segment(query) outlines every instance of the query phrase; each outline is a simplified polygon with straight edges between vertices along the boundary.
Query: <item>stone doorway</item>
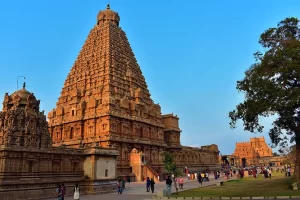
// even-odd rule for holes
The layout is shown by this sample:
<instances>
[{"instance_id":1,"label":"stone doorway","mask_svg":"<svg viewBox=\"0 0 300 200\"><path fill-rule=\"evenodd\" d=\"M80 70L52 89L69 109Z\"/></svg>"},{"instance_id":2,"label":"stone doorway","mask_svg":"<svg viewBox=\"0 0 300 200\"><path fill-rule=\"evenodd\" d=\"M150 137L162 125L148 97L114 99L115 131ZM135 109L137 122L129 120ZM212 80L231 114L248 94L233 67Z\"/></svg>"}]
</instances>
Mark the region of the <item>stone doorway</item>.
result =
<instances>
[{"instance_id":1,"label":"stone doorway","mask_svg":"<svg viewBox=\"0 0 300 200\"><path fill-rule=\"evenodd\" d=\"M230 161L231 166L234 166L235 164L234 158L231 158Z\"/></svg>"},{"instance_id":2,"label":"stone doorway","mask_svg":"<svg viewBox=\"0 0 300 200\"><path fill-rule=\"evenodd\" d=\"M228 157L226 156L222 156L222 165L227 166L229 166Z\"/></svg>"},{"instance_id":3,"label":"stone doorway","mask_svg":"<svg viewBox=\"0 0 300 200\"><path fill-rule=\"evenodd\" d=\"M246 158L242 158L242 167L245 168L246 166Z\"/></svg>"}]
</instances>

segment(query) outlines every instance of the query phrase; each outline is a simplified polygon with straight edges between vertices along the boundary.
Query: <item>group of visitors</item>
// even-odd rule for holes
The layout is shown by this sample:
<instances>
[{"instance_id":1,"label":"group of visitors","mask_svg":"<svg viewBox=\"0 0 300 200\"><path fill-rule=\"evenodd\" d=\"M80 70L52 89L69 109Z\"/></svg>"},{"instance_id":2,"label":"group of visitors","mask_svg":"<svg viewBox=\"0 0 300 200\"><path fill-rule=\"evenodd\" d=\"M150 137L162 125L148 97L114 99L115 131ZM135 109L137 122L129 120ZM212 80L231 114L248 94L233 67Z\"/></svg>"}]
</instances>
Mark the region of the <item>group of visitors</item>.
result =
<instances>
[{"instance_id":1,"label":"group of visitors","mask_svg":"<svg viewBox=\"0 0 300 200\"><path fill-rule=\"evenodd\" d=\"M214 175L215 179L216 179L220 178L220 171L218 170L219 171L214 171Z\"/></svg>"},{"instance_id":2,"label":"group of visitors","mask_svg":"<svg viewBox=\"0 0 300 200\"><path fill-rule=\"evenodd\" d=\"M269 167L265 167L264 169L263 167L262 173L264 176L264 178L271 178L272 170L273 169Z\"/></svg>"},{"instance_id":3,"label":"group of visitors","mask_svg":"<svg viewBox=\"0 0 300 200\"><path fill-rule=\"evenodd\" d=\"M57 196L58 200L64 200L64 199L66 192L66 188L64 184L59 184L57 190L56 188ZM76 184L74 188L74 200L79 200L79 196L80 190L78 184Z\"/></svg>"},{"instance_id":4,"label":"group of visitors","mask_svg":"<svg viewBox=\"0 0 300 200\"><path fill-rule=\"evenodd\" d=\"M291 167L290 166L286 166L284 167L285 175L286 176L290 177L291 175Z\"/></svg>"},{"instance_id":5,"label":"group of visitors","mask_svg":"<svg viewBox=\"0 0 300 200\"><path fill-rule=\"evenodd\" d=\"M117 182L118 194L122 194L125 189L125 185L126 183L124 179L125 178L120 178ZM127 180L129 180L128 182L130 185L130 179Z\"/></svg>"},{"instance_id":6,"label":"group of visitors","mask_svg":"<svg viewBox=\"0 0 300 200\"><path fill-rule=\"evenodd\" d=\"M197 179L197 180L202 182L205 181L209 181L209 172L207 171L205 172L201 172L189 173L187 174L188 180L192 180Z\"/></svg>"},{"instance_id":7,"label":"group of visitors","mask_svg":"<svg viewBox=\"0 0 300 200\"><path fill-rule=\"evenodd\" d=\"M146 184L146 188L147 192L150 192L150 188L152 192L153 194L154 192L154 188L155 182L153 178L149 179L151 178L147 177Z\"/></svg>"}]
</instances>

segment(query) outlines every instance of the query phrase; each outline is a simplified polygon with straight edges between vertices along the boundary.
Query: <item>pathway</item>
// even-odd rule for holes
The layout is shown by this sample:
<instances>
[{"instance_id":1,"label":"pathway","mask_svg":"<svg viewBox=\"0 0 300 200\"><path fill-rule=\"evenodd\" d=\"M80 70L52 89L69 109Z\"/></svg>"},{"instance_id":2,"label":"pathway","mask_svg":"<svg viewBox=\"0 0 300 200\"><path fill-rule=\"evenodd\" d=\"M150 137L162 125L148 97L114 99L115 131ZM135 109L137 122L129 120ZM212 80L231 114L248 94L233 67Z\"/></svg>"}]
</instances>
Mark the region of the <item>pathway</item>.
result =
<instances>
[{"instance_id":1,"label":"pathway","mask_svg":"<svg viewBox=\"0 0 300 200\"><path fill-rule=\"evenodd\" d=\"M146 189L145 182L132 182L130 186L126 183L126 188L123 193L122 195L117 194L117 193L118 192L109 194L89 195L82 195L80 199L81 200L97 200L101 199L110 200L120 200L118 199L127 200L142 200L151 199L152 196L163 190L166 186L165 187L165 182L160 182L155 184L155 190L153 194L150 192L146 192ZM180 190L181 191L187 190L195 188L200 187L199 183L195 180L189 180L185 179L184 182L184 189ZM221 177L219 180L212 179L212 175L209 182L203 182L202 187L213 185L219 182L225 180ZM73 197L65 197L65 200L73 200ZM171 190L174 191L174 185Z\"/></svg>"}]
</instances>

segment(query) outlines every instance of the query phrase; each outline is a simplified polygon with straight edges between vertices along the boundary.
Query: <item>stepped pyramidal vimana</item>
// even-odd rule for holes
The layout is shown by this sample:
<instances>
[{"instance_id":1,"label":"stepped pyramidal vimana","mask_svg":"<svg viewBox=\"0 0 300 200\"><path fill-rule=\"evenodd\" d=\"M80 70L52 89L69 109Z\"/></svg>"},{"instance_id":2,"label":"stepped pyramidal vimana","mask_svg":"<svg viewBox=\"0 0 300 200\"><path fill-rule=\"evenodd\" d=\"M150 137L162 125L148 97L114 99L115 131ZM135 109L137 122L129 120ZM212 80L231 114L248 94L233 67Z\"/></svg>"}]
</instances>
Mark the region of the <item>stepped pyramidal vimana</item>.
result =
<instances>
[{"instance_id":1,"label":"stepped pyramidal vimana","mask_svg":"<svg viewBox=\"0 0 300 200\"><path fill-rule=\"evenodd\" d=\"M160 105L153 102L145 80L125 33L119 26L120 18L117 12L112 11L108 5L107 9L99 12L96 24L89 34L71 70L66 79L56 106L48 115L49 121L49 129L54 145L64 144L68 147L76 148L81 147L88 147L94 144L107 148L114 147L118 149L120 153L117 160L117 175L127 175L133 173L132 167L133 161L131 156L133 150L138 153L142 152L142 161L155 171L161 173L163 169L163 152L168 151L173 152L178 166L189 166L193 168L216 167L219 153L217 145L204 146L200 148L183 147L180 143L180 129L178 123L179 118L171 114L162 115Z\"/></svg>"},{"instance_id":2,"label":"stepped pyramidal vimana","mask_svg":"<svg viewBox=\"0 0 300 200\"><path fill-rule=\"evenodd\" d=\"M107 9L99 12L95 26L90 32L77 58L66 79L56 106L48 115L48 122L44 113L39 110L40 101L35 97L34 93L28 91L24 83L23 88L11 94L6 93L4 97L3 106L0 117L0 199L37 199L55 196L56 187L60 183L65 183L68 192L72 193L72 189L77 182L80 186L81 193L94 194L114 190L117 177L131 177L131 181L142 181L147 177L153 177L157 179L158 174L164 174L163 157L164 152L171 152L174 156L177 166L181 168L187 167L191 170L199 171L206 169L212 170L219 167L218 157L219 153L218 146L213 144L197 148L182 146L180 140L179 118L172 114L161 115L161 106L153 102L144 77L128 41L125 32L119 27L120 19L118 13L112 11L108 4Z\"/></svg>"}]
</instances>

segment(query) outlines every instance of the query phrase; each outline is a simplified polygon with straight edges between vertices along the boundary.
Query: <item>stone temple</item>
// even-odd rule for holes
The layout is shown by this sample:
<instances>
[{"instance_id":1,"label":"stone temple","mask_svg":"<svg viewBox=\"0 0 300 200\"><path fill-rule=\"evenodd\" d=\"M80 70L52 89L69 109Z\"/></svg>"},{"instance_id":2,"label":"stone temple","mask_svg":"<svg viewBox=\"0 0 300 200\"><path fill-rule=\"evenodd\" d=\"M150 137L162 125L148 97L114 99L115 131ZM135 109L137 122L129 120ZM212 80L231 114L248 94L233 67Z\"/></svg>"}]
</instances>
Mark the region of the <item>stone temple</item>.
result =
<instances>
[{"instance_id":1,"label":"stone temple","mask_svg":"<svg viewBox=\"0 0 300 200\"><path fill-rule=\"evenodd\" d=\"M26 91L25 82L23 88L11 94L6 93L4 98L2 111L0 111L0 200L31 199L53 198L56 194L57 184L64 183L67 189L68 194L72 194L74 186L77 182L81 187L81 192L87 194L92 194L111 191L115 190L116 166L116 158L119 153L116 149L110 148L110 149L98 147L76 148L66 148L62 145L58 147L53 147L52 142L44 112L39 110L40 101L36 99L35 95L27 90Z\"/></svg>"},{"instance_id":2,"label":"stone temple","mask_svg":"<svg viewBox=\"0 0 300 200\"><path fill-rule=\"evenodd\" d=\"M237 142L236 144L236 148L233 154L235 156L239 159L239 163L241 163L241 166L245 167L246 165L248 166L255 165L259 165L259 159L266 157L271 157L273 156L272 152L272 148L269 147L266 142L264 137L260 137L256 138L250 138L250 142Z\"/></svg>"},{"instance_id":3,"label":"stone temple","mask_svg":"<svg viewBox=\"0 0 300 200\"><path fill-rule=\"evenodd\" d=\"M236 143L236 147L233 154L231 155L225 155L221 156L221 161L222 165L226 165L239 167L262 166L278 166L282 165L283 161L284 161L285 157L281 156L274 156L272 152L272 148L268 146L266 142L264 137L254 137L249 139L251 141L239 142Z\"/></svg>"},{"instance_id":4,"label":"stone temple","mask_svg":"<svg viewBox=\"0 0 300 200\"><path fill-rule=\"evenodd\" d=\"M120 154L117 159L117 176L131 176L139 181L148 176L163 173L163 152L168 151L173 153L178 167L187 167L193 170L212 169L218 167L218 157L219 151L217 145L210 145L199 148L185 147L180 144L180 137L179 118L171 114L162 115L160 105L153 102L144 77L129 43L125 33L119 26L120 20L119 14L110 9L109 4L106 10L100 11L97 17L96 24L89 34L73 66L66 79L56 106L48 115L49 129L54 146L65 145L71 148L84 148L94 145L105 148L117 148Z\"/></svg>"}]
</instances>

